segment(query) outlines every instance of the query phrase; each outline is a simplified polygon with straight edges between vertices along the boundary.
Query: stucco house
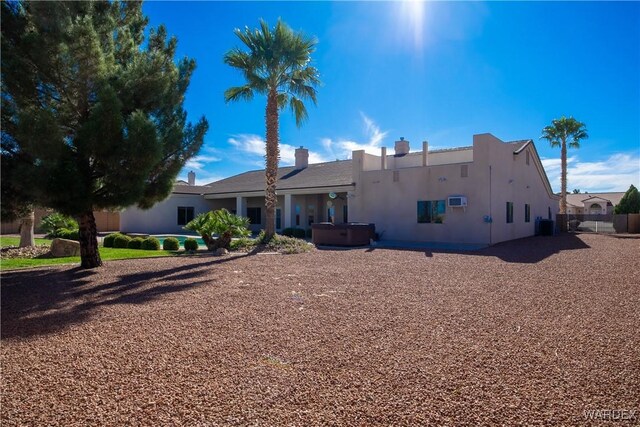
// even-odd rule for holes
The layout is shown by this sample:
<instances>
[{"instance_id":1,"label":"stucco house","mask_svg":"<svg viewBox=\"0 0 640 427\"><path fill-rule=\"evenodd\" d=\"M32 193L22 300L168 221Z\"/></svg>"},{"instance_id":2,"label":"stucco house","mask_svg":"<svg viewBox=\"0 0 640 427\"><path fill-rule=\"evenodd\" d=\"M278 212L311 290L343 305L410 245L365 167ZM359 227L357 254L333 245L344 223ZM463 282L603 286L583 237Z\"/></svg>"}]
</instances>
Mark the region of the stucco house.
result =
<instances>
[{"instance_id":1,"label":"stucco house","mask_svg":"<svg viewBox=\"0 0 640 427\"><path fill-rule=\"evenodd\" d=\"M607 192L605 193L587 193L567 194L567 214L607 215L612 214L615 206L620 203L621 200L625 193L623 192Z\"/></svg>"},{"instance_id":2,"label":"stucco house","mask_svg":"<svg viewBox=\"0 0 640 427\"><path fill-rule=\"evenodd\" d=\"M296 162L294 166L278 168L276 230L291 227L309 228L313 222L357 222L374 223L382 240L388 240L491 244L533 235L535 231L535 218L553 219L558 210L559 197L553 193L532 140L504 142L490 134L473 135L473 146L441 150L429 150L426 141L422 145L422 151L410 152L410 143L402 138L396 142L393 155L382 148L379 156L368 154L363 151L354 151L350 160L308 164L308 150L301 147L296 150ZM264 170L254 170L202 186L178 184L169 198L145 212L132 207L121 212L121 230L125 232L166 233L180 233L184 223L199 213L222 208L250 218L253 231L264 228L265 220L264 197Z\"/></svg>"}]
</instances>

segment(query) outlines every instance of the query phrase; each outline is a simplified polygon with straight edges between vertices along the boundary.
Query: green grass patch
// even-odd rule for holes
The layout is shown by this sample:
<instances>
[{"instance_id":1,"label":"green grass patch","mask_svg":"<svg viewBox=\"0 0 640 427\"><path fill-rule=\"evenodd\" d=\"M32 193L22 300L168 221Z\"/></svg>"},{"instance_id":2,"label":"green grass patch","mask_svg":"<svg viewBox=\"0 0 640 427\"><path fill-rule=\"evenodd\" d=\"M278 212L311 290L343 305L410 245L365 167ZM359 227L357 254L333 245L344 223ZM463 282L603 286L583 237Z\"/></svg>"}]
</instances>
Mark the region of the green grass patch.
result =
<instances>
[{"instance_id":1,"label":"green grass patch","mask_svg":"<svg viewBox=\"0 0 640 427\"><path fill-rule=\"evenodd\" d=\"M66 264L80 264L80 257L64 257L62 258L24 258L2 259L0 262L0 270L16 269L21 268L28 268ZM179 254L175 251L153 250L120 249L99 247L101 259L104 261L153 257L174 256Z\"/></svg>"},{"instance_id":2,"label":"green grass patch","mask_svg":"<svg viewBox=\"0 0 640 427\"><path fill-rule=\"evenodd\" d=\"M19 245L20 239L19 237L4 236L0 236L0 247L15 246L17 247ZM48 245L52 244L50 239L36 238L35 241L36 245L41 245L45 244Z\"/></svg>"}]
</instances>

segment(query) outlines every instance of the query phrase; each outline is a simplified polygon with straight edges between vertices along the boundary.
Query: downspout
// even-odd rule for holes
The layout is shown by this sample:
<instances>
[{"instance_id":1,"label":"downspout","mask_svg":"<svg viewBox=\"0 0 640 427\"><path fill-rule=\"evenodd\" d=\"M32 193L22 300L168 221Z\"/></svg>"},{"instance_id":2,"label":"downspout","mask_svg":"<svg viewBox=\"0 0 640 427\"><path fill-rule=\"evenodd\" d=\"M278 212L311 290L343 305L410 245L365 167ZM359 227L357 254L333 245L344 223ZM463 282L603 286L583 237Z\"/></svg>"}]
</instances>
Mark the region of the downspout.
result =
<instances>
[{"instance_id":1,"label":"downspout","mask_svg":"<svg viewBox=\"0 0 640 427\"><path fill-rule=\"evenodd\" d=\"M492 208L492 167L490 164L489 169L489 211L490 209L489 215L490 219L491 219L489 223L490 231L489 241L489 245L492 245L492 225L493 221Z\"/></svg>"}]
</instances>

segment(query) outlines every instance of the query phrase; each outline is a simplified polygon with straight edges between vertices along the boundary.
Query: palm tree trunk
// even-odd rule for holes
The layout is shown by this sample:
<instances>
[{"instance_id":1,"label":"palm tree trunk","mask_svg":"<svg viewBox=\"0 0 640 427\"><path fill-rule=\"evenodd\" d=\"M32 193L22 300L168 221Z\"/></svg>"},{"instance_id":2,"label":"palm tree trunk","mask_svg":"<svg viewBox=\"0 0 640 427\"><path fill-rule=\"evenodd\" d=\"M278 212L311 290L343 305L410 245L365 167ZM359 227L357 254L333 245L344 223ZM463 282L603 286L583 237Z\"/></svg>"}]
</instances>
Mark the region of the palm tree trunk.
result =
<instances>
[{"instance_id":1,"label":"palm tree trunk","mask_svg":"<svg viewBox=\"0 0 640 427\"><path fill-rule=\"evenodd\" d=\"M86 268L93 268L101 266L102 264L98 248L97 235L97 229L94 215L92 210L88 210L79 216L79 237L80 245L81 267Z\"/></svg>"},{"instance_id":2,"label":"palm tree trunk","mask_svg":"<svg viewBox=\"0 0 640 427\"><path fill-rule=\"evenodd\" d=\"M567 206L567 199L566 195L567 189L567 152L566 139L564 137L561 144L561 189L560 214L566 214Z\"/></svg>"},{"instance_id":3,"label":"palm tree trunk","mask_svg":"<svg viewBox=\"0 0 640 427\"><path fill-rule=\"evenodd\" d=\"M265 236L268 241L275 233L275 209L277 204L276 187L279 156L279 133L278 129L279 125L278 116L277 93L275 89L271 89L268 94L266 112L266 160L265 179L266 183L265 194L265 209L266 213Z\"/></svg>"},{"instance_id":4,"label":"palm tree trunk","mask_svg":"<svg viewBox=\"0 0 640 427\"><path fill-rule=\"evenodd\" d=\"M34 226L35 216L34 211L30 211L26 216L20 219L20 239L19 248L35 246L34 235Z\"/></svg>"}]
</instances>

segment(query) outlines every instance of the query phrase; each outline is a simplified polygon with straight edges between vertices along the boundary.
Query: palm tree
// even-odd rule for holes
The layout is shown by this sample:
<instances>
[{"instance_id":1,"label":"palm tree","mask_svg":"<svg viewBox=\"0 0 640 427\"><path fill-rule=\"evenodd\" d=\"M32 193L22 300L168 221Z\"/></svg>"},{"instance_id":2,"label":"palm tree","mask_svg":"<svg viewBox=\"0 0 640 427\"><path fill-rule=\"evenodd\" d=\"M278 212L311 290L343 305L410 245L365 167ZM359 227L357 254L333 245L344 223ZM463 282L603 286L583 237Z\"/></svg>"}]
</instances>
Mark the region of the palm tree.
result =
<instances>
[{"instance_id":1,"label":"palm tree","mask_svg":"<svg viewBox=\"0 0 640 427\"><path fill-rule=\"evenodd\" d=\"M266 112L266 140L265 197L266 219L265 235L268 240L275 232L276 185L279 155L279 110L289 105L293 113L298 127L309 117L303 100L310 100L316 104L316 86L320 83L317 69L310 65L311 55L315 50L316 39L291 30L287 25L279 19L272 31L264 20L260 20L260 28L252 30L247 27L243 30L235 29L234 32L246 47L248 52L235 47L224 55L224 62L242 72L246 81L244 85L230 88L224 92L225 101L251 100L255 93L266 95L267 99Z\"/></svg>"},{"instance_id":2,"label":"palm tree","mask_svg":"<svg viewBox=\"0 0 640 427\"><path fill-rule=\"evenodd\" d=\"M543 129L540 139L547 139L550 143L551 147L561 147L561 191L560 214L566 214L566 210L567 202L566 198L567 188L567 141L570 148L579 148L581 140L589 138L588 136L585 124L576 120L572 117L567 118L563 116L559 119L552 120L552 124Z\"/></svg>"}]
</instances>

